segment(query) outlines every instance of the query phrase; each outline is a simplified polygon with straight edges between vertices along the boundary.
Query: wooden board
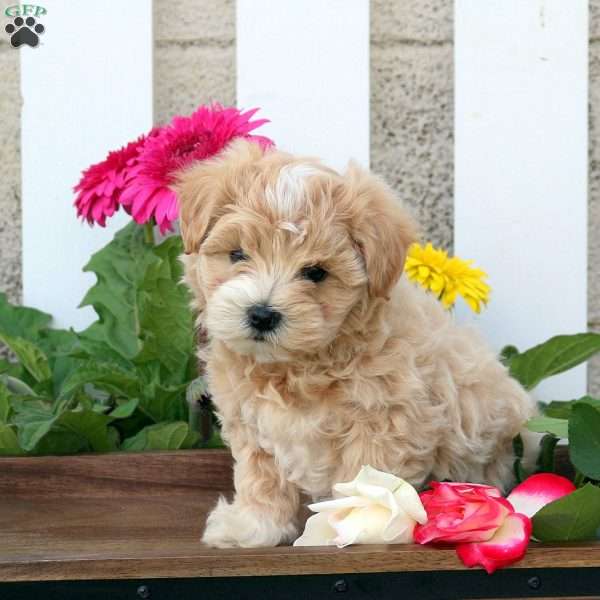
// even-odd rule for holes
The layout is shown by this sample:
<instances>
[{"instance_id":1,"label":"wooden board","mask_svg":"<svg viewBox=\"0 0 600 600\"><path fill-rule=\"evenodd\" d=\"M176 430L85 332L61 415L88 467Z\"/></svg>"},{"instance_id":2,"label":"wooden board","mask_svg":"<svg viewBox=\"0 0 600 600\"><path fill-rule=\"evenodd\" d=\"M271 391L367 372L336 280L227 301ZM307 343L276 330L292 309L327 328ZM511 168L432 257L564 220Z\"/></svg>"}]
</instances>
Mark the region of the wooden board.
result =
<instances>
[{"instance_id":1,"label":"wooden board","mask_svg":"<svg viewBox=\"0 0 600 600\"><path fill-rule=\"evenodd\" d=\"M418 546L357 546L341 550L328 547L216 550L205 547L199 542L206 514L219 495L231 490L231 457L224 451L190 452L88 456L53 458L0 459L0 582L19 581L216 577L267 575L365 573L464 569L452 549L435 549ZM532 544L525 559L517 568L600 567L600 543L550 545Z\"/></svg>"}]
</instances>

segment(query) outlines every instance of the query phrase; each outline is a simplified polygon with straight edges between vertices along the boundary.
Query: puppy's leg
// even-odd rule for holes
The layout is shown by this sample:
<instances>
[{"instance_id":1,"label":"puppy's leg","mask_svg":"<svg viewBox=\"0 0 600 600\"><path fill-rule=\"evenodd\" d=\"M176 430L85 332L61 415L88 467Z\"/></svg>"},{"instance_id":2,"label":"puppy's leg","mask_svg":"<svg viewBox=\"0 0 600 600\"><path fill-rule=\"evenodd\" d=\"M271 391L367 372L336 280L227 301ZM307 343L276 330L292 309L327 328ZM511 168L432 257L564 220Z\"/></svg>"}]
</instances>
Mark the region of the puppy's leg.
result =
<instances>
[{"instance_id":1,"label":"puppy's leg","mask_svg":"<svg viewBox=\"0 0 600 600\"><path fill-rule=\"evenodd\" d=\"M245 547L276 546L281 543L293 541L297 534L296 520L299 507L299 490L292 484L282 479L272 456L259 449L243 449L237 457L234 472L236 494L232 503L228 503L223 497L208 517L205 531L202 539L208 545L218 547Z\"/></svg>"}]
</instances>

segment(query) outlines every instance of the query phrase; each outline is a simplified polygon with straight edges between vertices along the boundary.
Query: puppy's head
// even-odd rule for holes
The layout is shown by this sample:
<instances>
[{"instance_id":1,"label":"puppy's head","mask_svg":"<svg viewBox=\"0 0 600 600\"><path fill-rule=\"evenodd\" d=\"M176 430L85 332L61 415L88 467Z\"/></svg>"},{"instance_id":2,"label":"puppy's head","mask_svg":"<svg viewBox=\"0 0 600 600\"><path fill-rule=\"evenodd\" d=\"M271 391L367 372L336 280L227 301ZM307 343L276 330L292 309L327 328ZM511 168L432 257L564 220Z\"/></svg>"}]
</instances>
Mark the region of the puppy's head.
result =
<instances>
[{"instance_id":1,"label":"puppy's head","mask_svg":"<svg viewBox=\"0 0 600 600\"><path fill-rule=\"evenodd\" d=\"M343 176L312 159L295 158L277 150L263 151L254 144L239 139L218 157L198 164L181 174L177 189L181 207L181 227L185 250L186 279L193 291L210 337L221 340L234 352L253 356L259 361L285 361L299 354L318 352L331 343L342 330L351 311L375 298L387 297L401 275L407 250L414 237L413 223L386 186L373 176L352 165Z\"/></svg>"}]
</instances>

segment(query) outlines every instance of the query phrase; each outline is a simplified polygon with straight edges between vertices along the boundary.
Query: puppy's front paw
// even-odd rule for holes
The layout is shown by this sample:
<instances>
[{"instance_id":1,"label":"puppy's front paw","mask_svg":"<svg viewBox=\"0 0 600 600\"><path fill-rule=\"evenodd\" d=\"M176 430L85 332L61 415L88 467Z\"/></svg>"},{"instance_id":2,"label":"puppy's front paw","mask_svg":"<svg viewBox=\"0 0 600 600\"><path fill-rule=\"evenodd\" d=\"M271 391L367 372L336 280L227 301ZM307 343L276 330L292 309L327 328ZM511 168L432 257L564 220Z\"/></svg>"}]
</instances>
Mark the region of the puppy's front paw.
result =
<instances>
[{"instance_id":1,"label":"puppy's front paw","mask_svg":"<svg viewBox=\"0 0 600 600\"><path fill-rule=\"evenodd\" d=\"M290 523L280 527L266 514L261 514L246 506L242 506L235 502L230 504L222 497L208 517L202 540L207 545L220 548L237 547L272 547L284 542L291 542L297 535L297 530L294 524Z\"/></svg>"}]
</instances>

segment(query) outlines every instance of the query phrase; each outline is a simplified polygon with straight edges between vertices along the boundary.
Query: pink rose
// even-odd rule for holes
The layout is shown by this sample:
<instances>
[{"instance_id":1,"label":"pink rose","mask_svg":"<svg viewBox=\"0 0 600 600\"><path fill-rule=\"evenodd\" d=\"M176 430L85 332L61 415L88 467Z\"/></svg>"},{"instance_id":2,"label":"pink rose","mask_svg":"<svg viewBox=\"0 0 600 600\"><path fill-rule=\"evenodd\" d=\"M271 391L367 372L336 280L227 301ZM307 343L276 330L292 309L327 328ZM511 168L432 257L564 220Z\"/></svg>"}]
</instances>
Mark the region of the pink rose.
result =
<instances>
[{"instance_id":1,"label":"pink rose","mask_svg":"<svg viewBox=\"0 0 600 600\"><path fill-rule=\"evenodd\" d=\"M431 489L420 495L429 520L424 524L415 526L414 538L417 543L448 543L457 544L457 554L464 564L470 567L480 564L489 573L520 560L525 554L531 533L531 522L528 516L515 513L512 506L496 487L474 484L462 484L431 482Z\"/></svg>"},{"instance_id":2,"label":"pink rose","mask_svg":"<svg viewBox=\"0 0 600 600\"><path fill-rule=\"evenodd\" d=\"M466 483L447 483L431 482L431 489L420 494L428 519L426 523L416 525L414 532L414 541L421 544L431 543L456 544L457 555L467 567L481 565L489 573L518 561L525 555L532 531L531 517L545 505L574 491L575 487L568 479L549 473L542 473L531 476L513 490L506 500L496 487Z\"/></svg>"},{"instance_id":3,"label":"pink rose","mask_svg":"<svg viewBox=\"0 0 600 600\"><path fill-rule=\"evenodd\" d=\"M428 521L423 525L418 525L415 530L414 538L417 543L424 544L431 542L438 543L478 542L489 540L510 513L514 512L513 508L496 487L473 484L431 482L431 489L420 494L421 499L428 516Z\"/></svg>"}]
</instances>

